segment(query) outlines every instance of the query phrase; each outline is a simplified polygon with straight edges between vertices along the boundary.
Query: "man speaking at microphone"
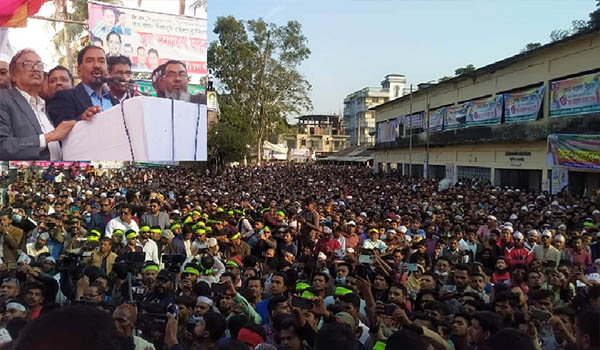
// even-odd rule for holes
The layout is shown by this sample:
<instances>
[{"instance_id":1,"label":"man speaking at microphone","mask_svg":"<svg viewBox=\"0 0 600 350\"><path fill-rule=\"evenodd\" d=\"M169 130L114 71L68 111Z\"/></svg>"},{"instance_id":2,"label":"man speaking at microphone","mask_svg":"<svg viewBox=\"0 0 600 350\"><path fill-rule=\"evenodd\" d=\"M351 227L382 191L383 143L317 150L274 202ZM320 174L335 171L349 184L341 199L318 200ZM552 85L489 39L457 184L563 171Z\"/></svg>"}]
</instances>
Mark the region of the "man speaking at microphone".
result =
<instances>
[{"instance_id":1,"label":"man speaking at microphone","mask_svg":"<svg viewBox=\"0 0 600 350\"><path fill-rule=\"evenodd\" d=\"M78 74L82 81L75 88L56 92L54 99L48 104L48 113L52 121L55 126L66 120L89 120L99 113L106 110L119 103L118 99L112 97L104 85L108 75L107 68L107 61L105 53L102 48L94 46L87 46L80 51L77 58L78 65L77 70Z\"/></svg>"}]
</instances>

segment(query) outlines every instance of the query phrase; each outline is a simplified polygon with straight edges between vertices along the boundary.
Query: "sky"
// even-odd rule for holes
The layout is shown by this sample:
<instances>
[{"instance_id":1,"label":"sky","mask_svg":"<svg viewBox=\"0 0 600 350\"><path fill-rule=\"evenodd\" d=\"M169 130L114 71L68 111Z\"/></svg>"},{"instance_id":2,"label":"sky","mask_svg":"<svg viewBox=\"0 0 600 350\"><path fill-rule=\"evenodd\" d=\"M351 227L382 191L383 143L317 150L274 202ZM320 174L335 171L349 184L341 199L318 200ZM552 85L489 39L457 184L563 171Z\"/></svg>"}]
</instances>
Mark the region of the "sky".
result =
<instances>
[{"instance_id":1,"label":"sky","mask_svg":"<svg viewBox=\"0 0 600 350\"><path fill-rule=\"evenodd\" d=\"M368 86L378 87L384 76L391 73L404 74L408 83L417 84L453 74L455 69L470 64L480 67L516 54L529 42L547 43L552 29L569 29L573 20L588 19L588 14L595 9L596 0L251 0L208 0L208 14L209 42L215 39L212 29L217 17L230 15L243 20L261 18L280 25L292 20L300 22L312 54L298 69L312 85L311 97L314 108L310 113L319 114L339 113L342 109L344 96ZM10 36L11 42L18 49L30 46L40 52L45 63L54 66L56 59L51 41L51 29L46 22L30 19L28 28L13 30ZM141 8L176 14L178 0L144 0ZM43 7L41 14L50 15L55 8L49 3ZM137 0L125 0L124 5L137 8Z\"/></svg>"}]
</instances>

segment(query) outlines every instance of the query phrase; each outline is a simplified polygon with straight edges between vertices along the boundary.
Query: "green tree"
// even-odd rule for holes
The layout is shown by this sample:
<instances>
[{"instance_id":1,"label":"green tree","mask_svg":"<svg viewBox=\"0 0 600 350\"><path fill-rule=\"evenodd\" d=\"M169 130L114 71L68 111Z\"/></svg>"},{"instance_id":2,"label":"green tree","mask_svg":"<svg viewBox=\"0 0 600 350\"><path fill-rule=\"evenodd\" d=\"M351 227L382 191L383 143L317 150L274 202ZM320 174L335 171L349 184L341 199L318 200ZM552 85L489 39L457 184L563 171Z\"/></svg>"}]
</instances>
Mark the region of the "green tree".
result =
<instances>
[{"instance_id":1,"label":"green tree","mask_svg":"<svg viewBox=\"0 0 600 350\"><path fill-rule=\"evenodd\" d=\"M524 53L530 51L534 49L536 49L542 46L542 44L538 42L534 43L530 43L526 44L526 45L520 52L520 53Z\"/></svg>"},{"instance_id":2,"label":"green tree","mask_svg":"<svg viewBox=\"0 0 600 350\"><path fill-rule=\"evenodd\" d=\"M597 9L589 14L589 18L588 27L591 29L600 29L600 0L598 0L597 3Z\"/></svg>"},{"instance_id":3,"label":"green tree","mask_svg":"<svg viewBox=\"0 0 600 350\"><path fill-rule=\"evenodd\" d=\"M264 140L287 125L286 117L313 109L309 94L312 85L297 71L298 66L310 56L310 51L306 45L307 41L302 33L300 24L293 20L281 26L266 22L262 19L245 21L229 16L217 18L214 31L218 38L210 44L208 51L208 64L218 82L217 87L222 97L227 96L226 103L231 110L221 110L221 117L229 118L224 114L229 113L249 126L249 133L245 136L246 143L256 147L258 161L262 161L262 146Z\"/></svg>"},{"instance_id":4,"label":"green tree","mask_svg":"<svg viewBox=\"0 0 600 350\"><path fill-rule=\"evenodd\" d=\"M455 71L455 75L460 75L474 71L476 69L474 65L473 64L469 64L466 66L461 68L457 68Z\"/></svg>"}]
</instances>

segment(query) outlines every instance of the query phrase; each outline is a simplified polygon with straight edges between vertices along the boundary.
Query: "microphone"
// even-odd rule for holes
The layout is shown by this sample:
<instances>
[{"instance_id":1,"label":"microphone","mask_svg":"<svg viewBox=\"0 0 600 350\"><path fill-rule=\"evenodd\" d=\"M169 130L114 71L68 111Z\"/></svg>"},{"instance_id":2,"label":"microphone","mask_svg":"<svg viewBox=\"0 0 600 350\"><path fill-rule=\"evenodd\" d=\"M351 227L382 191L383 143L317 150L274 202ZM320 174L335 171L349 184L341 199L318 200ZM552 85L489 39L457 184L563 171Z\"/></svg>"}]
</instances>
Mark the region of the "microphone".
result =
<instances>
[{"instance_id":1,"label":"microphone","mask_svg":"<svg viewBox=\"0 0 600 350\"><path fill-rule=\"evenodd\" d=\"M113 76L111 77L103 77L99 79L101 79L103 83L123 84L133 84L136 82L133 80L129 80L122 78L118 76Z\"/></svg>"}]
</instances>

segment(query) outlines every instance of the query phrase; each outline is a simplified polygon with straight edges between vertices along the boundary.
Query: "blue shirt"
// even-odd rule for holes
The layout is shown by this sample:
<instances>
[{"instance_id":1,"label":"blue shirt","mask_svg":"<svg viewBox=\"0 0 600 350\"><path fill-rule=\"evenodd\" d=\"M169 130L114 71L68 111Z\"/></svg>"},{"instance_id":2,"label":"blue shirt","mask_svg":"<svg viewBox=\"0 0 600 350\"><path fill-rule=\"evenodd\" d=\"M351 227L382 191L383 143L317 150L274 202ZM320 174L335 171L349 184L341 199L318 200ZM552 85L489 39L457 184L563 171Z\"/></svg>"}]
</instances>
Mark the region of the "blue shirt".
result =
<instances>
[{"instance_id":1,"label":"blue shirt","mask_svg":"<svg viewBox=\"0 0 600 350\"><path fill-rule=\"evenodd\" d=\"M268 305L271 298L267 298L267 299L261 301L256 304L256 308L255 309L257 313L261 316L262 320L262 325L268 324L270 320L268 309Z\"/></svg>"},{"instance_id":2,"label":"blue shirt","mask_svg":"<svg viewBox=\"0 0 600 350\"><path fill-rule=\"evenodd\" d=\"M99 106L102 108L102 112L107 110L113 106L110 96L109 92L105 89L103 87L102 92L102 96L100 97L95 90L93 90L85 84L82 85L89 96L94 106Z\"/></svg>"}]
</instances>

